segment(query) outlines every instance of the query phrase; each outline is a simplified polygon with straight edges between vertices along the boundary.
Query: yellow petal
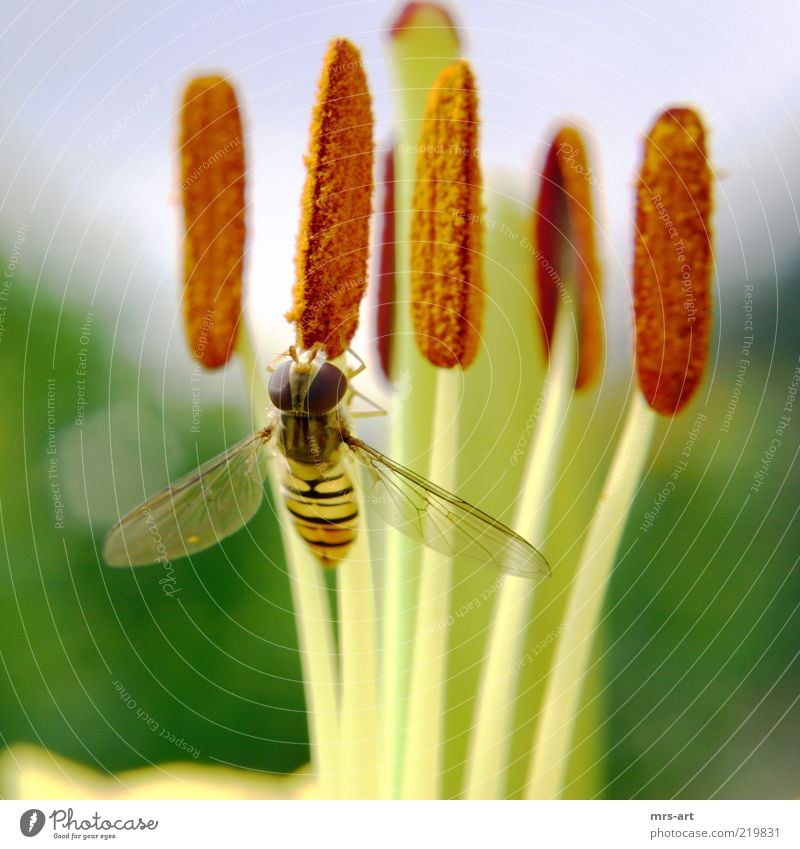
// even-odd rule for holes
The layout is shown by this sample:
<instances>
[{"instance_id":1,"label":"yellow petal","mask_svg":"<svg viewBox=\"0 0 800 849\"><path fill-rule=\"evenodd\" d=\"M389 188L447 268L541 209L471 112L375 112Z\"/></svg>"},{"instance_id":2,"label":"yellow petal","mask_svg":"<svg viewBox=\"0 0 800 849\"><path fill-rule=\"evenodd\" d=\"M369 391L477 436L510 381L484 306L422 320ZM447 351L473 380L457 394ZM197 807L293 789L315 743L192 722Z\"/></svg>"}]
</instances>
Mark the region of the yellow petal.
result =
<instances>
[{"instance_id":1,"label":"yellow petal","mask_svg":"<svg viewBox=\"0 0 800 849\"><path fill-rule=\"evenodd\" d=\"M127 771L110 776L36 746L17 743L0 754L0 794L7 799L289 799L316 798L316 782L306 768L288 776L259 773L227 767L180 762Z\"/></svg>"}]
</instances>

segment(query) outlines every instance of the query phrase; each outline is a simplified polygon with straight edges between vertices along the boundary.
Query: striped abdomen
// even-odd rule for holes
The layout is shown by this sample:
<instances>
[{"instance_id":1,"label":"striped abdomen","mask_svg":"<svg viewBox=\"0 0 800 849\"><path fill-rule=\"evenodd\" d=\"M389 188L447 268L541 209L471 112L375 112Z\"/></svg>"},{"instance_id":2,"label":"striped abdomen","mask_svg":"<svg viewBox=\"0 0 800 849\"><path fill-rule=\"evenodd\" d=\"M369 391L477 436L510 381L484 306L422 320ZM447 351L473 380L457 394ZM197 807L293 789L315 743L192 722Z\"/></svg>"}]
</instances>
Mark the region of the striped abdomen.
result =
<instances>
[{"instance_id":1,"label":"striped abdomen","mask_svg":"<svg viewBox=\"0 0 800 849\"><path fill-rule=\"evenodd\" d=\"M286 505L300 536L326 566L332 566L345 557L349 547L355 538L358 515L358 506L351 481L343 467L337 450L326 458L324 466L318 463L306 463L287 457L282 473L282 488Z\"/></svg>"}]
</instances>

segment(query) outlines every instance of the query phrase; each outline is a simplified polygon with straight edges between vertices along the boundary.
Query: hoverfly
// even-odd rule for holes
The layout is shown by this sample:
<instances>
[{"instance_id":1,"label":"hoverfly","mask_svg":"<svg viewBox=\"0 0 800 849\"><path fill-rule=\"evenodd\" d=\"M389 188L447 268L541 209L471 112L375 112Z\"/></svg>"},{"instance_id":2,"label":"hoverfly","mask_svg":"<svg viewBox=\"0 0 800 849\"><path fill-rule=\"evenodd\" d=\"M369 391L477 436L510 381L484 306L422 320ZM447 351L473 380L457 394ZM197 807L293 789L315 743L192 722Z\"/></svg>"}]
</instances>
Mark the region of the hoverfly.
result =
<instances>
[{"instance_id":1,"label":"hoverfly","mask_svg":"<svg viewBox=\"0 0 800 849\"><path fill-rule=\"evenodd\" d=\"M109 565L143 565L193 554L211 546L244 526L262 504L265 461L279 461L282 496L299 535L325 566L332 566L345 557L359 525L359 499L343 461L347 454L365 471L363 501L372 504L381 516L409 537L443 553L466 556L500 568L503 573L539 579L550 574L545 558L523 538L479 509L396 463L354 436L347 425L345 412L349 383L344 371L327 360L320 344L301 354L292 346L270 376L268 390L273 408L267 425L131 511L108 532L102 554ZM348 376L353 377L364 368L363 364Z\"/></svg>"}]
</instances>

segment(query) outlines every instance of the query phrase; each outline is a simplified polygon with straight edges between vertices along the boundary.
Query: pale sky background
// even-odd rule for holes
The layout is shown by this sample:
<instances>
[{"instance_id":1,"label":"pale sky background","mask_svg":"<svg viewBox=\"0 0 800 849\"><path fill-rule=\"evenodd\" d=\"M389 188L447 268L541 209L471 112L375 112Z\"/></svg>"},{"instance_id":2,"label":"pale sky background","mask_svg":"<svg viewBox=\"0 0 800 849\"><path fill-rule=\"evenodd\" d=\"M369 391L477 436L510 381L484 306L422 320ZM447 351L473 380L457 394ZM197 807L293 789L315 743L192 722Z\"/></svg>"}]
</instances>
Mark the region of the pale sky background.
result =
<instances>
[{"instance_id":1,"label":"pale sky background","mask_svg":"<svg viewBox=\"0 0 800 849\"><path fill-rule=\"evenodd\" d=\"M307 131L321 59L331 36L346 35L362 49L374 98L379 143L391 129L391 69L385 57L386 29L402 3L297 1L285 4L251 0L111 3L6 1L0 55L0 241L8 255L21 222L30 225L20 265L40 284L95 313L106 327L118 326L118 346L163 372L166 346L185 370L178 302L178 211L168 200L176 182L175 111L188 76L213 68L230 74L237 85L246 122L250 172L249 313L262 339L273 340L276 353L292 339L281 315L288 306ZM591 132L600 180L600 203L606 226L603 248L608 277L607 311L610 322L628 328L625 290L632 243L632 195L643 133L664 105L689 102L701 110L711 130L710 150L719 175L716 222L719 275L723 289L764 274L774 279L774 257L788 256L799 244L795 200L800 193L800 67L800 6L795 2L589 2L546 3L464 0L448 4L465 33L464 54L472 60L480 84L484 163L517 169L531 191L547 132L560 117L575 117ZM624 333L616 354L628 355Z\"/></svg>"}]
</instances>

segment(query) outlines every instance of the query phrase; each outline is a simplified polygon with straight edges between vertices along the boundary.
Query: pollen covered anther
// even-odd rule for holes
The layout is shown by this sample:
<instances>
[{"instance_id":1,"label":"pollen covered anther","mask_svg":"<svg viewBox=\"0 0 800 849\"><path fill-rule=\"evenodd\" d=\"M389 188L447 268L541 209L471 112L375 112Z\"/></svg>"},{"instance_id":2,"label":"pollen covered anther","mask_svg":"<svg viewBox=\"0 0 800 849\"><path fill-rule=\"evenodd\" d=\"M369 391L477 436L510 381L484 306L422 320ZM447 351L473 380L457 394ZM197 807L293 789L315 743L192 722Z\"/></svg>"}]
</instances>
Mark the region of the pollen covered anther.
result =
<instances>
[{"instance_id":1,"label":"pollen covered anther","mask_svg":"<svg viewBox=\"0 0 800 849\"><path fill-rule=\"evenodd\" d=\"M286 318L296 323L298 342L304 349L321 342L329 358L339 357L352 338L358 326L358 309L366 288L370 217L372 210L373 176L373 121L370 97L360 53L354 45L341 37L332 42L325 57L311 126L309 151L306 160L307 174L302 203L302 215L296 255L296 281L293 291L293 305Z\"/></svg>"},{"instance_id":2,"label":"pollen covered anther","mask_svg":"<svg viewBox=\"0 0 800 849\"><path fill-rule=\"evenodd\" d=\"M242 126L234 88L222 76L203 76L190 81L184 96L180 121L180 191L184 220L184 286L182 299L185 323L191 353L195 360L210 369L224 365L233 353L241 314L242 277L246 230L245 223L245 159Z\"/></svg>"},{"instance_id":3,"label":"pollen covered anther","mask_svg":"<svg viewBox=\"0 0 800 849\"><path fill-rule=\"evenodd\" d=\"M418 348L433 365L446 368L469 365L477 355L485 298L482 264L483 223L481 201L481 178L478 148L477 96L474 78L468 64L462 60L441 71L430 93L418 146L417 167L411 225L411 287L412 317Z\"/></svg>"},{"instance_id":4,"label":"pollen covered anther","mask_svg":"<svg viewBox=\"0 0 800 849\"><path fill-rule=\"evenodd\" d=\"M702 380L707 361L711 312L710 284L713 264L710 227L712 173L706 156L705 133L699 116L691 109L675 108L666 111L656 120L646 139L644 157L637 188L637 228L633 275L637 368L639 385L648 404L657 412L668 416L678 412L690 399Z\"/></svg>"},{"instance_id":5,"label":"pollen covered anther","mask_svg":"<svg viewBox=\"0 0 800 849\"><path fill-rule=\"evenodd\" d=\"M576 320L578 325L578 365L575 388L583 388L591 384L598 374L604 347L602 313L602 274L596 246L596 221L593 209L593 185L595 181L582 134L574 127L564 126L557 131L548 150L542 172L534 219L536 253L534 257L540 316L546 353L550 350L558 306L574 296L577 300Z\"/></svg>"}]
</instances>

